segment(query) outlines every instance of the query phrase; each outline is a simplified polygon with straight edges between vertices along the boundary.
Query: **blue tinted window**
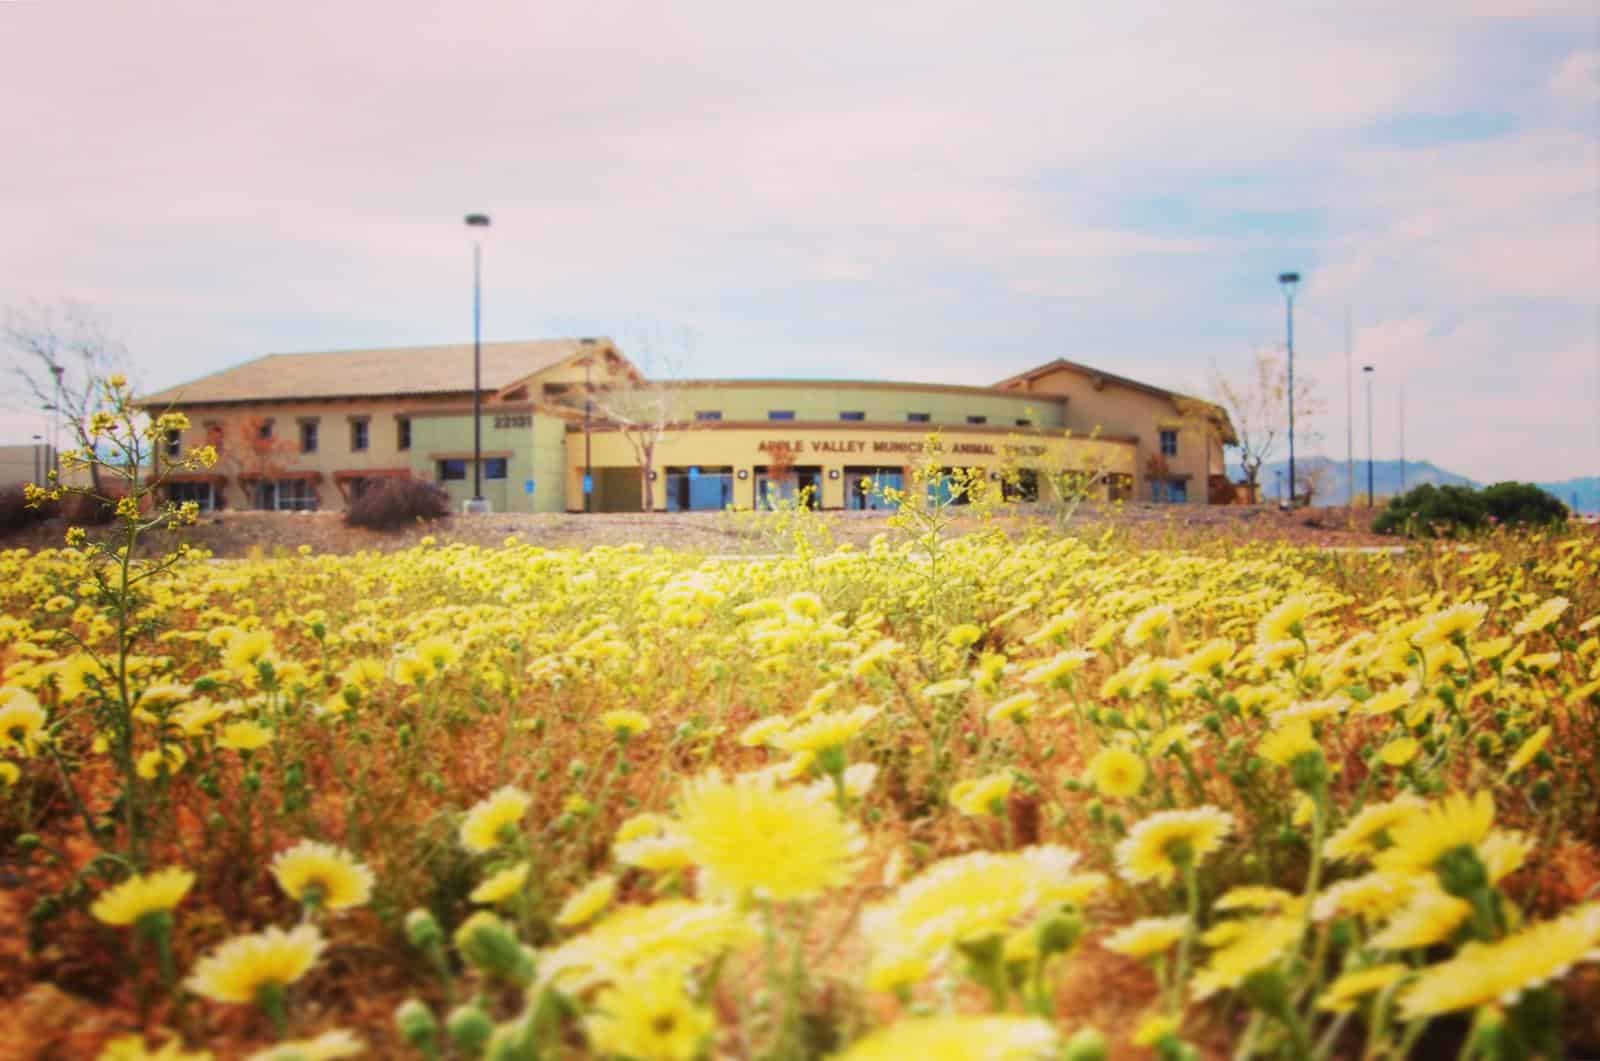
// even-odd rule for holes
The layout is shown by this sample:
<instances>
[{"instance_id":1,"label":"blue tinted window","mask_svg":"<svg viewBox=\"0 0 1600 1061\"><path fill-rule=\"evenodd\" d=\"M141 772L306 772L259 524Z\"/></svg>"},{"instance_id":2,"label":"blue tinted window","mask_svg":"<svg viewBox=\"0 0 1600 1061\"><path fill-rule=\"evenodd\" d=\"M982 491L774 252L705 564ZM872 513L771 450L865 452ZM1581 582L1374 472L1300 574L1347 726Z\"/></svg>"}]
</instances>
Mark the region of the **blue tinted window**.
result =
<instances>
[{"instance_id":1,"label":"blue tinted window","mask_svg":"<svg viewBox=\"0 0 1600 1061\"><path fill-rule=\"evenodd\" d=\"M930 422L930 414L925 412L912 412L907 414L907 418L908 422L917 423L925 423Z\"/></svg>"},{"instance_id":2,"label":"blue tinted window","mask_svg":"<svg viewBox=\"0 0 1600 1061\"><path fill-rule=\"evenodd\" d=\"M840 413L840 420L853 422L860 421L864 421L864 411L844 411Z\"/></svg>"},{"instance_id":3,"label":"blue tinted window","mask_svg":"<svg viewBox=\"0 0 1600 1061\"><path fill-rule=\"evenodd\" d=\"M484 463L483 478L493 480L502 480L507 477L508 463L507 458L487 458Z\"/></svg>"},{"instance_id":4,"label":"blue tinted window","mask_svg":"<svg viewBox=\"0 0 1600 1061\"><path fill-rule=\"evenodd\" d=\"M462 459L449 459L438 461L439 477L440 481L460 481L466 479L466 461Z\"/></svg>"},{"instance_id":5,"label":"blue tinted window","mask_svg":"<svg viewBox=\"0 0 1600 1061\"><path fill-rule=\"evenodd\" d=\"M768 414L768 419L772 421L791 421L795 419L795 414L793 410L771 410Z\"/></svg>"}]
</instances>

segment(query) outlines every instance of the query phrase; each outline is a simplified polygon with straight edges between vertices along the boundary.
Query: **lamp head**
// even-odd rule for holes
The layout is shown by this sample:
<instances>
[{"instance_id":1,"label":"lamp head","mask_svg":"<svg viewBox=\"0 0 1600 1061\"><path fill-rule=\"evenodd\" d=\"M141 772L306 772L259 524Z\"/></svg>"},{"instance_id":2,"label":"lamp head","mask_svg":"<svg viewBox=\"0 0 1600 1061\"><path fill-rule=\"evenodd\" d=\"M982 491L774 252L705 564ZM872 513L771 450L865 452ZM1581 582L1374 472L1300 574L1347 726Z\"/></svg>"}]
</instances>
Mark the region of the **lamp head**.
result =
<instances>
[{"instance_id":1,"label":"lamp head","mask_svg":"<svg viewBox=\"0 0 1600 1061\"><path fill-rule=\"evenodd\" d=\"M1284 290L1286 295L1292 297L1301 278L1299 273L1291 271L1278 274L1278 280Z\"/></svg>"},{"instance_id":2,"label":"lamp head","mask_svg":"<svg viewBox=\"0 0 1600 1061\"><path fill-rule=\"evenodd\" d=\"M1362 371L1367 374L1375 373L1375 367L1372 365L1364 365Z\"/></svg>"},{"instance_id":3,"label":"lamp head","mask_svg":"<svg viewBox=\"0 0 1600 1061\"><path fill-rule=\"evenodd\" d=\"M480 213L471 213L466 215L464 220L474 239L482 238L491 224L489 215Z\"/></svg>"}]
</instances>

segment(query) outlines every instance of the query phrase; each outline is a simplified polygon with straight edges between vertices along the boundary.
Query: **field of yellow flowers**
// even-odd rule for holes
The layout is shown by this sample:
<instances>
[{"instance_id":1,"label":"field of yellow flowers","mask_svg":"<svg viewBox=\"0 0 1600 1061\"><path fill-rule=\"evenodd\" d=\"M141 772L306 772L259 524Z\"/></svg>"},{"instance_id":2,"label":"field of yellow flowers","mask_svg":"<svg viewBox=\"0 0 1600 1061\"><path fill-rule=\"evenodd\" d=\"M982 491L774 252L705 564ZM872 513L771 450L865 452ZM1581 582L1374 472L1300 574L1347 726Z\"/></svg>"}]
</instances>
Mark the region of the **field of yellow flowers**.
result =
<instances>
[{"instance_id":1,"label":"field of yellow flowers","mask_svg":"<svg viewBox=\"0 0 1600 1061\"><path fill-rule=\"evenodd\" d=\"M1600 1052L1600 842L1600 546L1591 535L1504 536L1393 555L1335 554L1270 545L1149 551L1049 534L979 533L739 561L644 549L422 546L401 553L224 561L79 548L0 552L0 1023L14 1056L141 1058L693 1058L1526 1057Z\"/></svg>"}]
</instances>

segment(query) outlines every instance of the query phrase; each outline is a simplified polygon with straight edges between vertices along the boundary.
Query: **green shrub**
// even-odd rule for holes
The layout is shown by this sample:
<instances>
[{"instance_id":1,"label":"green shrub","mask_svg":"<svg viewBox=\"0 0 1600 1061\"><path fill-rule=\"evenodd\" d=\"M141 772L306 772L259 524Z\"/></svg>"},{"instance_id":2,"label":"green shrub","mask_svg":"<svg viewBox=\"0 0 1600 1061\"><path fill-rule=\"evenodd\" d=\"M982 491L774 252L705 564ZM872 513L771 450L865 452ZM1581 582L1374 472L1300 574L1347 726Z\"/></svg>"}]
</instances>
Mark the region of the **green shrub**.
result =
<instances>
[{"instance_id":1,"label":"green shrub","mask_svg":"<svg viewBox=\"0 0 1600 1061\"><path fill-rule=\"evenodd\" d=\"M1379 533L1417 536L1452 537L1485 529L1494 524L1514 526L1546 525L1563 522L1567 515L1567 508L1558 500L1532 484L1503 482L1480 491L1468 486L1425 484L1390 500L1386 508L1374 521L1373 529Z\"/></svg>"}]
</instances>

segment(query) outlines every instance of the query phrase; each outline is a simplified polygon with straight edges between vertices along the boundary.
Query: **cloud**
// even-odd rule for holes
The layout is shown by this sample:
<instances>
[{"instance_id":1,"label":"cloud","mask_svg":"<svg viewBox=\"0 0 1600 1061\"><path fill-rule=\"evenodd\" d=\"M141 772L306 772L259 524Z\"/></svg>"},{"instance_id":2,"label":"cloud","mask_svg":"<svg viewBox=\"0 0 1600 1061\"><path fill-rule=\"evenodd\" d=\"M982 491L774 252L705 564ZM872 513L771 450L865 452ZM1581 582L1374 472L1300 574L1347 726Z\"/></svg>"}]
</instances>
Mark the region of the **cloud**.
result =
<instances>
[{"instance_id":1,"label":"cloud","mask_svg":"<svg viewBox=\"0 0 1600 1061\"><path fill-rule=\"evenodd\" d=\"M1594 433L1567 427L1542 446L1477 383L1527 351L1546 352L1520 387L1547 397L1555 425L1581 420L1596 334L1594 59L1586 3L1442 5L1243 10L1232 4L1082 6L816 3L779 10L730 2L441 5L367 0L295 8L194 1L97 10L93 34L63 5L0 4L1 142L12 148L1 207L0 288L20 299L73 296L104 308L157 386L266 352L459 339L470 324L470 258L459 216L482 208L496 220L485 251L485 323L490 336L616 333L637 320L693 329L693 371L709 374L905 376L980 384L1062 355L1188 390L1282 334L1279 269L1303 271L1298 348L1309 372L1342 365L1344 306L1358 321L1358 356L1383 360L1384 379L1425 371L1431 400L1471 430L1440 418L1433 457L1592 470Z\"/></svg>"}]
</instances>

